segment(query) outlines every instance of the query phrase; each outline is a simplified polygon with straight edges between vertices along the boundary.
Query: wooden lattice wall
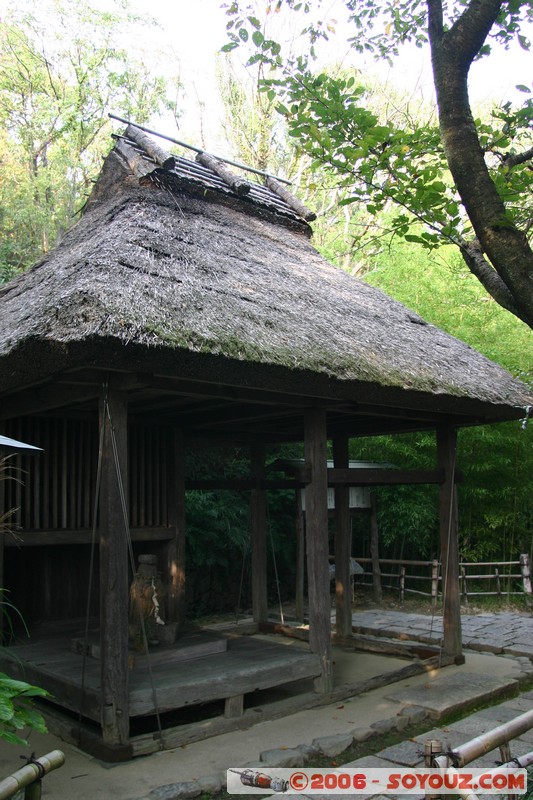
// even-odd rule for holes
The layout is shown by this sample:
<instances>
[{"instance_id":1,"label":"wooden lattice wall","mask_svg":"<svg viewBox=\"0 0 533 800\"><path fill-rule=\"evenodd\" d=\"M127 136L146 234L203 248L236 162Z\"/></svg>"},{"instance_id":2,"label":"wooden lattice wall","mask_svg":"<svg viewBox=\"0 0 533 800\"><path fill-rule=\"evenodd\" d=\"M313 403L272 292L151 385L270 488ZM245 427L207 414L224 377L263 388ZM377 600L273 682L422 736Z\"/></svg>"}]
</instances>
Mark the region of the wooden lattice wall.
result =
<instances>
[{"instance_id":1,"label":"wooden lattice wall","mask_svg":"<svg viewBox=\"0 0 533 800\"><path fill-rule=\"evenodd\" d=\"M15 509L10 521L13 534L4 535L4 587L28 624L43 620L71 619L85 616L87 604L99 445L98 421L94 418L31 417L6 421L4 431L7 436L41 447L44 452L11 456L8 461L13 479L4 481L2 488L4 509ZM131 424L128 435L129 521L135 552L164 552L167 543L174 533L169 521L169 467L171 437L166 429ZM98 614L98 572L99 560L97 555L93 560L91 613Z\"/></svg>"},{"instance_id":2,"label":"wooden lattice wall","mask_svg":"<svg viewBox=\"0 0 533 800\"><path fill-rule=\"evenodd\" d=\"M10 461L13 476L20 480L7 481L5 488L5 508L17 509L12 520L17 529L27 531L73 531L91 528L93 523L98 454L98 427L96 421L82 419L40 418L11 419L6 425L6 434L18 440L30 443L42 448L44 452L38 455L14 456ZM131 425L129 433L129 520L131 528L163 527L168 525L168 453L169 435L167 429Z\"/></svg>"}]
</instances>

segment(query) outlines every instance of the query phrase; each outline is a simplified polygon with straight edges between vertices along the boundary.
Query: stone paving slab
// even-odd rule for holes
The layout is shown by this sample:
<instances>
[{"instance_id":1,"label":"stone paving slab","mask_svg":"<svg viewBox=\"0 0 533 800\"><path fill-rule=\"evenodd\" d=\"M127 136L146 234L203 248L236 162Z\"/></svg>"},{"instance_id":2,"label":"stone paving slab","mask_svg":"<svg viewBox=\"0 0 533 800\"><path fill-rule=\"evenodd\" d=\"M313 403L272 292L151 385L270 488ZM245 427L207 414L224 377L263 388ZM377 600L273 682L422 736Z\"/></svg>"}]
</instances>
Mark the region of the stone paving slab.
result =
<instances>
[{"instance_id":1,"label":"stone paving slab","mask_svg":"<svg viewBox=\"0 0 533 800\"><path fill-rule=\"evenodd\" d=\"M438 681L429 681L421 686L404 689L389 694L388 699L404 704L420 706L429 710L435 718L439 718L444 712L453 713L476 703L481 703L517 688L517 681L512 678L499 678L488 674L478 673L470 673L459 675L441 675Z\"/></svg>"},{"instance_id":2,"label":"stone paving slab","mask_svg":"<svg viewBox=\"0 0 533 800\"><path fill-rule=\"evenodd\" d=\"M496 613L463 614L461 618L464 645L475 650L526 656L533 661L533 617L530 613L500 612ZM408 631L410 637L426 643L438 643L442 635L442 617L438 616L391 611L369 610L354 613L352 617L355 630L363 629L376 635L396 637Z\"/></svg>"},{"instance_id":3,"label":"stone paving slab","mask_svg":"<svg viewBox=\"0 0 533 800\"><path fill-rule=\"evenodd\" d=\"M388 760L398 765L412 767L419 765L423 765L424 761L424 747L418 742L411 740L407 740L386 748L379 753L380 757Z\"/></svg>"}]
</instances>

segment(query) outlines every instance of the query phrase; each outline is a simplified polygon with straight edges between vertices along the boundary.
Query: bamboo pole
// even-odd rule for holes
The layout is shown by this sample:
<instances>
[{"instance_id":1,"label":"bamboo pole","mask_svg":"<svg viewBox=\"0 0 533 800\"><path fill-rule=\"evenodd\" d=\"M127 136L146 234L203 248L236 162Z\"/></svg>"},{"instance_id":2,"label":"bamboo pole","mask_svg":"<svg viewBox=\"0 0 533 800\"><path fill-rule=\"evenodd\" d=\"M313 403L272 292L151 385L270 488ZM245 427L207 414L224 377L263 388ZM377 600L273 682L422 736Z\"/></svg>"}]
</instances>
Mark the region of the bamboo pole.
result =
<instances>
[{"instance_id":1,"label":"bamboo pole","mask_svg":"<svg viewBox=\"0 0 533 800\"><path fill-rule=\"evenodd\" d=\"M430 739L425 741L424 754L424 762L426 768L432 768L435 762L436 756L442 756L443 750L443 745L442 740ZM437 800L441 796L437 794L425 793L425 800ZM445 755L444 758L448 758Z\"/></svg>"},{"instance_id":2,"label":"bamboo pole","mask_svg":"<svg viewBox=\"0 0 533 800\"><path fill-rule=\"evenodd\" d=\"M479 736L452 750L451 753L458 767L463 767L471 762L512 739L522 735L533 727L533 709Z\"/></svg>"},{"instance_id":3,"label":"bamboo pole","mask_svg":"<svg viewBox=\"0 0 533 800\"><path fill-rule=\"evenodd\" d=\"M65 763L65 757L62 751L58 750L54 750L44 756L36 759L1 781L0 782L0 800L7 800L12 797L17 792L23 789L36 781L40 780L43 776L60 767Z\"/></svg>"}]
</instances>

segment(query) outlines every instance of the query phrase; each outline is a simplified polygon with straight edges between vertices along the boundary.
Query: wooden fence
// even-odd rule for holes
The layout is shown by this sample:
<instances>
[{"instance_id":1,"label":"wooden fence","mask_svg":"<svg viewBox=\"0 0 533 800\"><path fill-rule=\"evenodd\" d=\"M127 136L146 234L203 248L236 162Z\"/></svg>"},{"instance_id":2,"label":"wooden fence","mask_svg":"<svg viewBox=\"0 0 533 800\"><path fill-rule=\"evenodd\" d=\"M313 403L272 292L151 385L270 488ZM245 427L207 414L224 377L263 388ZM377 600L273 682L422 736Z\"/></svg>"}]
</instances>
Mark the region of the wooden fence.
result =
<instances>
[{"instance_id":1,"label":"wooden fence","mask_svg":"<svg viewBox=\"0 0 533 800\"><path fill-rule=\"evenodd\" d=\"M522 554L518 561L460 563L461 600L467 605L470 597L489 596L505 597L512 596L521 596L532 597L532 589L529 554ZM379 576L381 587L390 590L399 592L400 600L404 601L406 593L430 598L433 604L437 603L442 591L441 565L438 560L428 561L379 559ZM372 558L356 558L357 563L363 567L364 573L357 577L357 585L375 586L376 564L372 570Z\"/></svg>"}]
</instances>

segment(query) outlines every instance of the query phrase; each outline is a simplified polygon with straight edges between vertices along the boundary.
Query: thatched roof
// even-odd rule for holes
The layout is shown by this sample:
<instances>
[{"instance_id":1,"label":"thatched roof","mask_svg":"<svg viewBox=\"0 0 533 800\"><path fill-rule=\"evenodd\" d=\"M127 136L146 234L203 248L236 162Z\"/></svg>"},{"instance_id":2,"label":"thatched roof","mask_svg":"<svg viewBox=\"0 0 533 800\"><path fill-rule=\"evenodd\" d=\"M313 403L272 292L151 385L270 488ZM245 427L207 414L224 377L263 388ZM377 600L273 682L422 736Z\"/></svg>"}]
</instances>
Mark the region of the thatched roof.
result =
<instances>
[{"instance_id":1,"label":"thatched roof","mask_svg":"<svg viewBox=\"0 0 533 800\"><path fill-rule=\"evenodd\" d=\"M311 246L308 225L271 191L259 187L243 198L204 168L181 159L169 169L158 166L121 139L108 158L84 216L57 247L36 266L0 290L0 393L50 378L54 373L88 364L143 371L151 364L154 374L194 376L202 381L271 388L305 395L441 411L465 422L521 417L533 399L528 389L503 369L381 292L331 265Z\"/></svg>"}]
</instances>

